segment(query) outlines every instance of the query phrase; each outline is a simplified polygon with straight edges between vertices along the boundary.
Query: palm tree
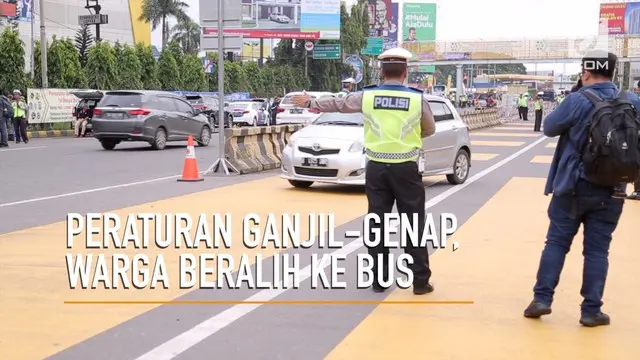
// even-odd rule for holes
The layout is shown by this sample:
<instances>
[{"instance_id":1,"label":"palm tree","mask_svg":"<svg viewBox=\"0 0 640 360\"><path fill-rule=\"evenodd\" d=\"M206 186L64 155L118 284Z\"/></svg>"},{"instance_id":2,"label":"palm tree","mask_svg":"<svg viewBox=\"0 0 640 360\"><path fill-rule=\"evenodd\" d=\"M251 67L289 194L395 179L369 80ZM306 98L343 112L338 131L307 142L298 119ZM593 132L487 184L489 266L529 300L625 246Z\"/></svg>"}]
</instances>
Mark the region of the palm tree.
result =
<instances>
[{"instance_id":1,"label":"palm tree","mask_svg":"<svg viewBox=\"0 0 640 360\"><path fill-rule=\"evenodd\" d=\"M185 53L193 54L197 54L200 46L201 30L200 25L189 19L181 21L171 28L170 33L172 35L172 39L179 43Z\"/></svg>"},{"instance_id":2,"label":"palm tree","mask_svg":"<svg viewBox=\"0 0 640 360\"><path fill-rule=\"evenodd\" d=\"M138 20L153 24L151 29L155 30L158 26L162 25L162 44L163 49L168 41L170 30L169 32L168 18L174 18L179 21L186 21L190 19L185 10L190 6L186 3L179 0L143 0L142 13Z\"/></svg>"}]
</instances>

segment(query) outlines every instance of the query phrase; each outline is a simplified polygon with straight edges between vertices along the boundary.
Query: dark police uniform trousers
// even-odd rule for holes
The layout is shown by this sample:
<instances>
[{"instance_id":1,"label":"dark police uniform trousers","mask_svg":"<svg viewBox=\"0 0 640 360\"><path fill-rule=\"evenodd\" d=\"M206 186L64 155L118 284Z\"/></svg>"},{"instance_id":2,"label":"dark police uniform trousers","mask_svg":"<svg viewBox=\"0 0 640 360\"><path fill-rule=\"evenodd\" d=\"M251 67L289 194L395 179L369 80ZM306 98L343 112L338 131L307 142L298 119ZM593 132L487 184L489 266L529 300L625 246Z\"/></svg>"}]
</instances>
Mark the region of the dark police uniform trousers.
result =
<instances>
[{"instance_id":1,"label":"dark police uniform trousers","mask_svg":"<svg viewBox=\"0 0 640 360\"><path fill-rule=\"evenodd\" d=\"M537 110L535 110L535 116L534 131L538 132L541 131L542 120L543 114L543 110L541 109Z\"/></svg>"},{"instance_id":2,"label":"dark police uniform trousers","mask_svg":"<svg viewBox=\"0 0 640 360\"><path fill-rule=\"evenodd\" d=\"M368 212L377 214L381 220L381 224L375 224L371 220L369 229L380 228L380 235L384 234L384 213L391 213L395 201L399 214L406 213L411 220L413 213L418 213L420 240L425 228L425 192L422 177L418 170L417 161L411 161L400 163L385 163L369 160L366 166L365 189L368 201ZM413 258L413 264L408 267L413 271L414 278L413 285L419 287L426 286L431 276L431 271L429 267L428 247L413 247L408 240L407 246L403 250ZM378 281L387 281L389 272L389 250L381 240L379 246L367 250L374 260L374 286L381 287ZM384 277L379 280L377 276L379 266L382 266ZM383 254L383 264L377 264L378 254ZM396 266L394 261L390 266ZM370 238L374 236L371 231Z\"/></svg>"}]
</instances>

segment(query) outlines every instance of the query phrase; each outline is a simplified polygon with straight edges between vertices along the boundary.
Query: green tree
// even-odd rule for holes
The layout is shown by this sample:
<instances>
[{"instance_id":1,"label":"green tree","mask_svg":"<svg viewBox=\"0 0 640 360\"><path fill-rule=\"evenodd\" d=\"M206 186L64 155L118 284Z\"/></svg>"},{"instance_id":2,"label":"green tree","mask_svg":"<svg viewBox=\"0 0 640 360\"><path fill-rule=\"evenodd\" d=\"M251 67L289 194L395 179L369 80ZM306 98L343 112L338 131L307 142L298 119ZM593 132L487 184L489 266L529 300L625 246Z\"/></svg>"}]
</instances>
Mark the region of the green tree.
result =
<instances>
[{"instance_id":1,"label":"green tree","mask_svg":"<svg viewBox=\"0 0 640 360\"><path fill-rule=\"evenodd\" d=\"M112 48L116 57L116 61L118 62L122 60L121 59L123 54L123 44L122 44L118 41L116 41Z\"/></svg>"},{"instance_id":2,"label":"green tree","mask_svg":"<svg viewBox=\"0 0 640 360\"><path fill-rule=\"evenodd\" d=\"M142 7L142 13L138 20L151 24L153 30L156 30L160 25L162 30L162 48L164 48L168 41L170 32L168 20L174 18L180 21L188 20L189 18L185 10L190 6L186 3L179 0L143 0Z\"/></svg>"},{"instance_id":3,"label":"green tree","mask_svg":"<svg viewBox=\"0 0 640 360\"><path fill-rule=\"evenodd\" d=\"M135 45L135 52L140 64L141 68L141 78L144 89L152 90L156 90L162 88L158 79L158 67L156 61L153 56L153 52L150 46L148 46L141 42L140 42Z\"/></svg>"},{"instance_id":4,"label":"green tree","mask_svg":"<svg viewBox=\"0 0 640 360\"><path fill-rule=\"evenodd\" d=\"M25 58L24 43L20 38L18 32L9 26L5 28L0 37L0 88L7 89L11 89L15 88L24 90L27 81L27 77L25 73Z\"/></svg>"},{"instance_id":5,"label":"green tree","mask_svg":"<svg viewBox=\"0 0 640 360\"><path fill-rule=\"evenodd\" d=\"M248 90L248 86L247 75L244 70L243 66L238 62L224 62L225 92L228 93L243 91L243 92Z\"/></svg>"},{"instance_id":6,"label":"green tree","mask_svg":"<svg viewBox=\"0 0 640 360\"><path fill-rule=\"evenodd\" d=\"M265 91L265 85L262 72L258 66L257 62L253 61L248 61L243 64L245 74L249 74L247 81L248 86L248 90L252 93L256 94L256 96L266 96Z\"/></svg>"},{"instance_id":7,"label":"green tree","mask_svg":"<svg viewBox=\"0 0 640 360\"><path fill-rule=\"evenodd\" d=\"M80 27L76 33L75 40L75 46L78 53L80 57L80 61L83 68L85 67L89 50L93 44L93 36L90 29L88 25L85 25Z\"/></svg>"},{"instance_id":8,"label":"green tree","mask_svg":"<svg viewBox=\"0 0 640 360\"><path fill-rule=\"evenodd\" d=\"M47 57L47 65L48 80L50 87L57 88L82 88L86 86L86 78L83 72L78 53L73 43L70 39L61 40L56 38L54 35L48 48Z\"/></svg>"},{"instance_id":9,"label":"green tree","mask_svg":"<svg viewBox=\"0 0 640 360\"><path fill-rule=\"evenodd\" d=\"M102 41L97 43L89 50L87 62L85 69L85 73L87 77L87 84L89 88L104 90L111 90L116 88L117 80L117 65L115 52L109 43L105 41Z\"/></svg>"},{"instance_id":10,"label":"green tree","mask_svg":"<svg viewBox=\"0 0 640 360\"><path fill-rule=\"evenodd\" d=\"M201 59L195 55L187 55L184 59L182 70L183 75L182 78L182 83L183 85L181 90L190 91L204 91L208 89L208 85L206 75L203 68Z\"/></svg>"},{"instance_id":11,"label":"green tree","mask_svg":"<svg viewBox=\"0 0 640 360\"><path fill-rule=\"evenodd\" d=\"M171 53L166 48L161 52L158 64L158 77L160 81L161 87L164 90L171 91L180 90L181 87L179 69L175 59Z\"/></svg>"},{"instance_id":12,"label":"green tree","mask_svg":"<svg viewBox=\"0 0 640 360\"><path fill-rule=\"evenodd\" d=\"M183 64L183 60L185 54L180 44L176 41L171 41L167 44L166 48L168 52L172 55L176 62L179 68L181 68Z\"/></svg>"},{"instance_id":13,"label":"green tree","mask_svg":"<svg viewBox=\"0 0 640 360\"><path fill-rule=\"evenodd\" d=\"M122 53L118 63L118 69L117 88L124 89L137 90L143 88L142 75L142 67L134 48L126 44L122 48Z\"/></svg>"},{"instance_id":14,"label":"green tree","mask_svg":"<svg viewBox=\"0 0 640 360\"><path fill-rule=\"evenodd\" d=\"M174 26L172 27L170 32L172 36L171 39L179 43L182 49L185 54L197 54L199 50L202 31L198 23L195 22L190 19L185 19L187 20L180 21Z\"/></svg>"},{"instance_id":15,"label":"green tree","mask_svg":"<svg viewBox=\"0 0 640 360\"><path fill-rule=\"evenodd\" d=\"M34 43L34 77L31 81L33 86L37 88L42 88L42 75L41 68L42 70L41 64L42 66L41 59L41 50L40 41L36 40Z\"/></svg>"}]
</instances>

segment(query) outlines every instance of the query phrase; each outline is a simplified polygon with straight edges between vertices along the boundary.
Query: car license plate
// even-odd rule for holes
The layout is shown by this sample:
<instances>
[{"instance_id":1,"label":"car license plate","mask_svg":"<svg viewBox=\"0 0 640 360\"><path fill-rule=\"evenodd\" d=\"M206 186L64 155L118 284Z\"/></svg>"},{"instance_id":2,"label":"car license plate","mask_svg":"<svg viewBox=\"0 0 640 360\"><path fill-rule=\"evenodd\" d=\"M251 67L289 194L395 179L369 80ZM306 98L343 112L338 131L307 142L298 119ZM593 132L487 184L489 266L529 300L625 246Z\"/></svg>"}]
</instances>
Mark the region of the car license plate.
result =
<instances>
[{"instance_id":1,"label":"car license plate","mask_svg":"<svg viewBox=\"0 0 640 360\"><path fill-rule=\"evenodd\" d=\"M243 117L243 113L241 112L236 112L238 113L234 113L233 116L236 117Z\"/></svg>"},{"instance_id":2,"label":"car license plate","mask_svg":"<svg viewBox=\"0 0 640 360\"><path fill-rule=\"evenodd\" d=\"M290 109L290 113L293 114L302 114L303 110L301 109Z\"/></svg>"},{"instance_id":3,"label":"car license plate","mask_svg":"<svg viewBox=\"0 0 640 360\"><path fill-rule=\"evenodd\" d=\"M111 119L122 119L124 118L124 114L119 112L117 113L112 113L108 112L107 114L106 112L106 118Z\"/></svg>"},{"instance_id":4,"label":"car license plate","mask_svg":"<svg viewBox=\"0 0 640 360\"><path fill-rule=\"evenodd\" d=\"M303 166L316 167L326 167L328 164L328 159L326 158L305 158L303 162Z\"/></svg>"}]
</instances>

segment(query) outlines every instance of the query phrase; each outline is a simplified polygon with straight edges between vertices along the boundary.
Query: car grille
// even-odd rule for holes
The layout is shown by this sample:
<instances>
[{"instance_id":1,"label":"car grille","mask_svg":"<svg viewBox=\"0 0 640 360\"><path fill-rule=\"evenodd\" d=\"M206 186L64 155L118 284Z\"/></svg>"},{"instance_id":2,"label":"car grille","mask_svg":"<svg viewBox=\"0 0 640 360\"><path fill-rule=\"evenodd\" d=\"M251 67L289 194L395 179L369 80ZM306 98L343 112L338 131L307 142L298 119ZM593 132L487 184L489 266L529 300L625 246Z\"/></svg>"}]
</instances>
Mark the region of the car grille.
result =
<instances>
[{"instance_id":1,"label":"car grille","mask_svg":"<svg viewBox=\"0 0 640 360\"><path fill-rule=\"evenodd\" d=\"M315 168L298 167L294 167L295 173L299 175L307 176L320 177L337 177L338 171L337 169Z\"/></svg>"},{"instance_id":2,"label":"car grille","mask_svg":"<svg viewBox=\"0 0 640 360\"><path fill-rule=\"evenodd\" d=\"M301 152L309 154L316 156L324 155L328 155L339 154L340 150L341 149L325 149L317 150L317 151L309 147L302 147L302 146L297 149Z\"/></svg>"}]
</instances>

